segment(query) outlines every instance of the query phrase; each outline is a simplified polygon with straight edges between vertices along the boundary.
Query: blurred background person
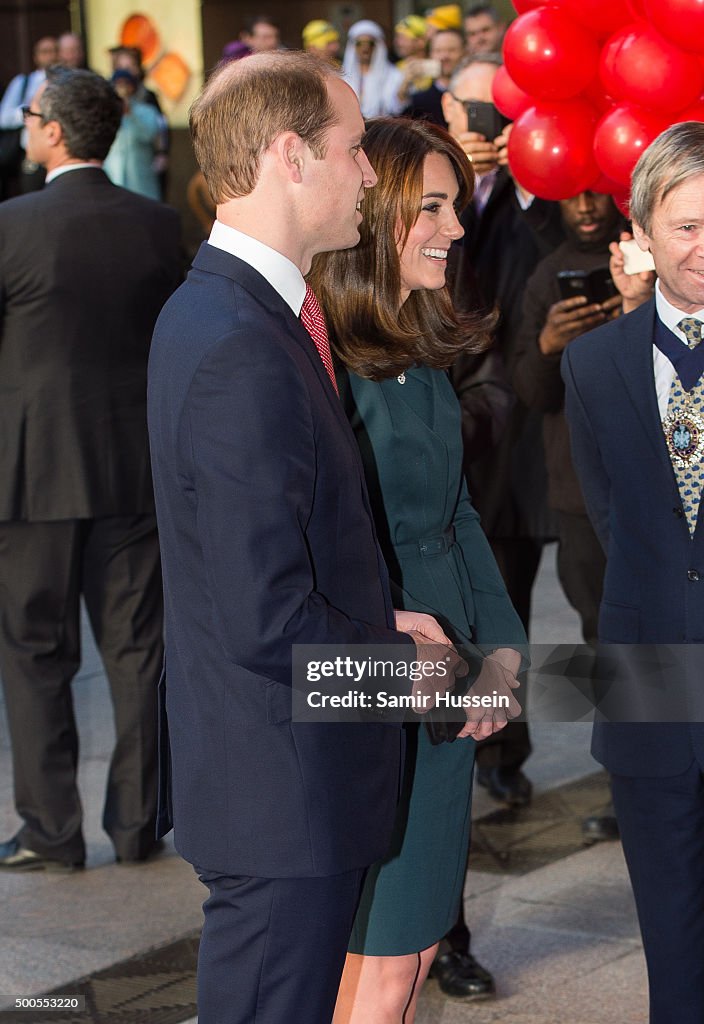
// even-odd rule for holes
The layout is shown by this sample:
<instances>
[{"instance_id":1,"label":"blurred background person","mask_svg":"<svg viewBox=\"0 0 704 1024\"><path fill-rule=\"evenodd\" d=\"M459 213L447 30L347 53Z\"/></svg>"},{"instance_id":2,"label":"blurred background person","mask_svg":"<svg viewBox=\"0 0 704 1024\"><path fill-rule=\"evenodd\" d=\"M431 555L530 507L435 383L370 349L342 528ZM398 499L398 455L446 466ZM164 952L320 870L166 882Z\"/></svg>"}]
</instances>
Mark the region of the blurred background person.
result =
<instances>
[{"instance_id":1,"label":"blurred background person","mask_svg":"<svg viewBox=\"0 0 704 1024\"><path fill-rule=\"evenodd\" d=\"M222 62L227 62L241 59L252 54L252 49L245 43L240 40L232 40L223 47L221 58Z\"/></svg>"},{"instance_id":2,"label":"blurred background person","mask_svg":"<svg viewBox=\"0 0 704 1024\"><path fill-rule=\"evenodd\" d=\"M407 106L402 110L403 115L416 119L428 120L442 127L447 127L442 106L442 96L448 87L451 78L464 56L464 38L460 29L443 29L434 34L429 45L430 58L437 66L437 73L427 90L412 93Z\"/></svg>"},{"instance_id":3,"label":"blurred background person","mask_svg":"<svg viewBox=\"0 0 704 1024\"><path fill-rule=\"evenodd\" d=\"M400 20L394 27L394 35L393 46L394 52L399 59L396 66L404 70L409 62L415 59L423 59L427 52L427 23L423 17L416 15L408 15Z\"/></svg>"},{"instance_id":4,"label":"blurred background person","mask_svg":"<svg viewBox=\"0 0 704 1024\"><path fill-rule=\"evenodd\" d=\"M280 30L275 21L266 14L259 14L249 19L240 35L240 39L255 53L272 51L280 48Z\"/></svg>"},{"instance_id":5,"label":"blurred background person","mask_svg":"<svg viewBox=\"0 0 704 1024\"><path fill-rule=\"evenodd\" d=\"M136 78L138 83L134 98L135 102L151 104L158 112L161 122L161 130L154 146L153 168L158 177L160 189L160 199L164 199L167 194L170 139L169 125L156 93L145 85L145 72L142 63L142 53L138 47L119 46L110 49L113 71L126 70Z\"/></svg>"},{"instance_id":6,"label":"blurred background person","mask_svg":"<svg viewBox=\"0 0 704 1024\"><path fill-rule=\"evenodd\" d=\"M509 646L524 644L524 634L462 480L461 408L445 371L462 349L482 350L493 318L456 315L445 285L447 251L462 232L456 213L470 198L474 180L464 153L443 129L421 122L381 119L370 122L362 143L379 180L365 201L358 248L317 257L310 280L329 322L332 347L349 372L340 375L340 394L360 447L377 531L398 607L431 612L463 652L474 645L494 651L484 662L505 664L513 681L522 657ZM501 724L490 720L475 733L467 723L456 742L434 744L423 725L408 724L403 789L389 854L368 872L354 926L334 1020L338 1024L412 1024L416 1001L440 940L455 919L463 889L470 824L474 742L469 735L486 735Z\"/></svg>"},{"instance_id":7,"label":"blurred background person","mask_svg":"<svg viewBox=\"0 0 704 1024\"><path fill-rule=\"evenodd\" d=\"M320 18L307 23L302 30L303 49L307 52L311 52L320 56L339 67L340 41L340 34L333 24Z\"/></svg>"},{"instance_id":8,"label":"blurred background person","mask_svg":"<svg viewBox=\"0 0 704 1024\"><path fill-rule=\"evenodd\" d=\"M466 43L466 52L468 56L487 53L500 53L507 26L504 18L491 4L480 3L472 6L466 11L464 19L464 31Z\"/></svg>"},{"instance_id":9,"label":"blurred background person","mask_svg":"<svg viewBox=\"0 0 704 1024\"><path fill-rule=\"evenodd\" d=\"M16 809L23 822L18 834L0 845L0 870L15 872L46 870L70 871L83 866L86 854L77 776L79 743L70 684L81 664L81 602L83 598L110 687L116 736L106 787L103 823L120 861L141 861L162 849L156 838L157 766L157 687L163 660L163 600L146 422L147 359L156 316L180 278L179 223L176 212L111 185L100 166L120 123L123 106L108 82L89 71L52 67L27 111L28 155L47 169L47 184L41 191L0 204L0 376L3 382L3 442L0 448L0 663L12 749Z\"/></svg>"},{"instance_id":10,"label":"blurred background person","mask_svg":"<svg viewBox=\"0 0 704 1024\"><path fill-rule=\"evenodd\" d=\"M433 77L429 72L427 61L427 25L425 19L417 15L408 15L397 23L394 28L393 49L397 58L396 67L404 73L399 92L400 99L405 102L411 93L428 89L432 83Z\"/></svg>"},{"instance_id":11,"label":"blurred background person","mask_svg":"<svg viewBox=\"0 0 704 1024\"><path fill-rule=\"evenodd\" d=\"M86 69L86 58L84 42L81 36L73 32L67 32L58 37L58 62L66 67L76 69Z\"/></svg>"},{"instance_id":12,"label":"blurred background person","mask_svg":"<svg viewBox=\"0 0 704 1024\"><path fill-rule=\"evenodd\" d=\"M358 97L362 114L366 118L387 114L398 114L403 104L399 94L403 80L403 73L390 62L383 30L376 22L364 19L353 24L349 29L343 61L343 75Z\"/></svg>"},{"instance_id":13,"label":"blurred background person","mask_svg":"<svg viewBox=\"0 0 704 1024\"><path fill-rule=\"evenodd\" d=\"M139 80L126 69L115 71L110 81L123 103L123 117L118 132L103 165L105 172L113 183L152 199L161 199L161 188L157 173L154 168L154 156L162 128L162 120L156 109L150 104L137 101L136 96Z\"/></svg>"},{"instance_id":14,"label":"blurred background person","mask_svg":"<svg viewBox=\"0 0 704 1024\"><path fill-rule=\"evenodd\" d=\"M0 200L7 198L14 191L28 192L42 187L44 180L44 170L38 164L27 160L25 153L26 145L26 134L24 124L23 106L29 105L41 84L45 81L47 68L57 62L57 40L49 35L38 40L33 49L34 70L26 74L18 74L9 83L0 103Z\"/></svg>"}]
</instances>

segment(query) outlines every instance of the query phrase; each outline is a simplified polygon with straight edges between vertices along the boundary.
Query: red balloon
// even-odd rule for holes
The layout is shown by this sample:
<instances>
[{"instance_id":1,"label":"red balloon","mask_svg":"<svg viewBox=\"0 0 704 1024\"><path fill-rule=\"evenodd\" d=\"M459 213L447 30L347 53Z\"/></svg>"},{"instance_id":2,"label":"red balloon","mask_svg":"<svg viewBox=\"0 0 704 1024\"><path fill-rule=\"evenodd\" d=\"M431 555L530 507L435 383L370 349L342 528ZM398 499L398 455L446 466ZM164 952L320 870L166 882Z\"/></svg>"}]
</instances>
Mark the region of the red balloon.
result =
<instances>
[{"instance_id":1,"label":"red balloon","mask_svg":"<svg viewBox=\"0 0 704 1024\"><path fill-rule=\"evenodd\" d=\"M593 33L602 36L609 35L632 20L632 16L628 6L626 0L561 0L560 9L568 13Z\"/></svg>"},{"instance_id":2,"label":"red balloon","mask_svg":"<svg viewBox=\"0 0 704 1024\"><path fill-rule=\"evenodd\" d=\"M672 123L681 123L691 121L704 122L704 101L700 100L684 110L673 116Z\"/></svg>"},{"instance_id":3,"label":"red balloon","mask_svg":"<svg viewBox=\"0 0 704 1024\"><path fill-rule=\"evenodd\" d=\"M502 65L495 74L492 85L493 100L500 112L513 121L529 107L534 104L535 99L516 85L511 78L506 68Z\"/></svg>"},{"instance_id":4,"label":"red balloon","mask_svg":"<svg viewBox=\"0 0 704 1024\"><path fill-rule=\"evenodd\" d=\"M630 220L630 189L621 189L620 191L612 193L612 197L616 206L625 218Z\"/></svg>"},{"instance_id":5,"label":"red balloon","mask_svg":"<svg viewBox=\"0 0 704 1024\"><path fill-rule=\"evenodd\" d=\"M591 182L597 179L599 171L593 156L593 134L597 119L596 111L582 99L569 102L539 102L525 111L514 123L508 142L508 158L512 173L523 188L542 198L556 200L570 198L589 188Z\"/></svg>"},{"instance_id":6,"label":"red balloon","mask_svg":"<svg viewBox=\"0 0 704 1024\"><path fill-rule=\"evenodd\" d=\"M521 14L543 5L543 0L512 0L512 4L518 14Z\"/></svg>"},{"instance_id":7,"label":"red balloon","mask_svg":"<svg viewBox=\"0 0 704 1024\"><path fill-rule=\"evenodd\" d=\"M668 124L670 120L650 111L627 103L616 106L602 118L597 127L594 138L594 153L598 166L605 175L624 187L630 186L630 175L642 152Z\"/></svg>"},{"instance_id":8,"label":"red balloon","mask_svg":"<svg viewBox=\"0 0 704 1024\"><path fill-rule=\"evenodd\" d=\"M566 99L576 95L588 86L598 71L599 47L595 36L590 34L576 21L561 10L551 7L541 7L523 14L512 23L505 36L503 47L505 65L511 77L520 88L540 99Z\"/></svg>"},{"instance_id":9,"label":"red balloon","mask_svg":"<svg viewBox=\"0 0 704 1024\"><path fill-rule=\"evenodd\" d=\"M644 0L626 0L628 8L633 18L637 21L647 21L647 16L644 6Z\"/></svg>"},{"instance_id":10,"label":"red balloon","mask_svg":"<svg viewBox=\"0 0 704 1024\"><path fill-rule=\"evenodd\" d=\"M622 29L609 39L603 48L600 65L600 77L606 92L617 100L630 102L652 110L673 113L694 102L701 94L704 81L702 67L697 58L678 49L647 26L633 23Z\"/></svg>"},{"instance_id":11,"label":"red balloon","mask_svg":"<svg viewBox=\"0 0 704 1024\"><path fill-rule=\"evenodd\" d=\"M644 7L648 21L663 37L685 51L704 52L704 0L644 0Z\"/></svg>"},{"instance_id":12,"label":"red balloon","mask_svg":"<svg viewBox=\"0 0 704 1024\"><path fill-rule=\"evenodd\" d=\"M614 100L605 93L600 79L597 76L582 93L579 98L583 99L596 109L600 116L610 110L614 104Z\"/></svg>"},{"instance_id":13,"label":"red balloon","mask_svg":"<svg viewBox=\"0 0 704 1024\"><path fill-rule=\"evenodd\" d=\"M602 173L600 173L598 178L590 184L589 189L590 191L602 194L609 194L622 193L624 190L623 185L612 180Z\"/></svg>"}]
</instances>

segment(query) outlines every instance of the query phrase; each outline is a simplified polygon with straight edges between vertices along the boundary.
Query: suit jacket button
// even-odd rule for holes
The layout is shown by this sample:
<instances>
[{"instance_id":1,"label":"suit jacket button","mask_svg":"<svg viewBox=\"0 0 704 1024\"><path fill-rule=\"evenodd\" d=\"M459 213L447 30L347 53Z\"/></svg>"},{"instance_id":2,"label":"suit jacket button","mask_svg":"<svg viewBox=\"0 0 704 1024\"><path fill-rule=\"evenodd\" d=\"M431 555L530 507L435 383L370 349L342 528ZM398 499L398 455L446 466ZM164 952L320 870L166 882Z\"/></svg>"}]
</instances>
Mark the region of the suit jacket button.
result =
<instances>
[{"instance_id":1,"label":"suit jacket button","mask_svg":"<svg viewBox=\"0 0 704 1024\"><path fill-rule=\"evenodd\" d=\"M673 514L679 518L682 518L684 514L682 508L678 506L679 507L674 507L672 510Z\"/></svg>"},{"instance_id":2,"label":"suit jacket button","mask_svg":"<svg viewBox=\"0 0 704 1024\"><path fill-rule=\"evenodd\" d=\"M687 579L693 582L696 582L700 580L700 575L698 571L693 569L687 570Z\"/></svg>"}]
</instances>

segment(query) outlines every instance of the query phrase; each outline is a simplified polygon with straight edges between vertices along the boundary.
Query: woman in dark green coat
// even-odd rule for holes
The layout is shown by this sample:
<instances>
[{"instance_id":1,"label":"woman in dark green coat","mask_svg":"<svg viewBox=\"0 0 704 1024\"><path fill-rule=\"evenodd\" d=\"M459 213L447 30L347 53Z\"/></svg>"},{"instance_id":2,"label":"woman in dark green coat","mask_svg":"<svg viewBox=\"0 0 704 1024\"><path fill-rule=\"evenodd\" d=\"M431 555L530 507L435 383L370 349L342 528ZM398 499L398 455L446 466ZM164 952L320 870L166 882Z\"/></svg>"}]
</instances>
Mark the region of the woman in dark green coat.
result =
<instances>
[{"instance_id":1,"label":"woman in dark green coat","mask_svg":"<svg viewBox=\"0 0 704 1024\"><path fill-rule=\"evenodd\" d=\"M380 542L389 568L395 607L434 614L454 643L484 650L508 694L520 664L518 649L526 640L463 482L460 408L446 371L460 351L484 348L486 322L457 317L445 288L446 254L452 241L463 234L456 211L472 197L473 175L465 154L446 132L419 121L380 119L370 123L362 145L380 180L365 198L359 247L325 256L315 262L310 280L326 314L334 351L347 370L340 373L340 392L360 447ZM392 845L385 860L369 869L355 923L335 1016L335 1024L408 1024L414 1019L417 996L441 938L454 923L462 893L469 836L474 740L500 727L500 719L471 712L457 742L433 745L424 726L407 725L407 752L403 790Z\"/></svg>"}]
</instances>

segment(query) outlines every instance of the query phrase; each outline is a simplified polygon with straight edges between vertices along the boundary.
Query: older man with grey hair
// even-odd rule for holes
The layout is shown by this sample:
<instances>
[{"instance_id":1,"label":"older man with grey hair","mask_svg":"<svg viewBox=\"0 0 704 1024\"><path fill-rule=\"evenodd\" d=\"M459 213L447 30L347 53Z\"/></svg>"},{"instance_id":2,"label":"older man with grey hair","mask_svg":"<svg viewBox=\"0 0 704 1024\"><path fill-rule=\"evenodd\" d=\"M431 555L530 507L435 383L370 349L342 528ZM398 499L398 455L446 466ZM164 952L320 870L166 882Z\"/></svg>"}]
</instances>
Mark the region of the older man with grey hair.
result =
<instances>
[{"instance_id":1,"label":"older man with grey hair","mask_svg":"<svg viewBox=\"0 0 704 1024\"><path fill-rule=\"evenodd\" d=\"M689 122L669 127L643 153L633 173L631 213L637 246L652 253L658 278L654 297L633 312L570 343L562 359L574 459L591 520L608 558L599 625L600 640L623 645L700 645L704 640L704 531L698 521L704 467L704 347L701 342L704 313L704 123ZM704 723L690 722L599 722L594 729L593 754L611 773L615 806L637 906L649 974L652 1024L700 1024L704 1018ZM677 670L662 681L674 696L683 679ZM687 647L687 664L697 662L702 648ZM638 692L646 696L646 679Z\"/></svg>"}]
</instances>

